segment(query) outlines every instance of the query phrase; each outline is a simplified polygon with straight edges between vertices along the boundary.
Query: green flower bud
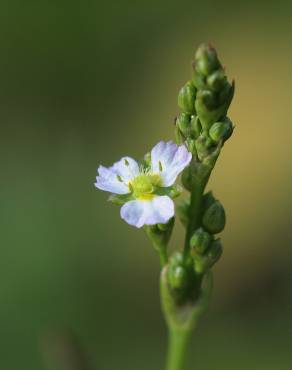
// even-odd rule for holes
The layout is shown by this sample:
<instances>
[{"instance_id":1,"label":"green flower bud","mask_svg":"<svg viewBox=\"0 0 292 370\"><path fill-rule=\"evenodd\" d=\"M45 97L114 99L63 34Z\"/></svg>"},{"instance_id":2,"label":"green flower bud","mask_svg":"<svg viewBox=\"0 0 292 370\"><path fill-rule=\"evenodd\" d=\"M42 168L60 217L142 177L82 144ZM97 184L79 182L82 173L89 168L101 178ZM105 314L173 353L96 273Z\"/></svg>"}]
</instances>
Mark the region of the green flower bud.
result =
<instances>
[{"instance_id":1,"label":"green flower bud","mask_svg":"<svg viewBox=\"0 0 292 370\"><path fill-rule=\"evenodd\" d=\"M223 252L223 249L222 244L220 239L217 239L212 242L209 250L207 256L209 261L209 265L210 267L214 265L219 259L221 256Z\"/></svg>"},{"instance_id":2,"label":"green flower bud","mask_svg":"<svg viewBox=\"0 0 292 370\"><path fill-rule=\"evenodd\" d=\"M234 81L233 80L231 85L229 82L226 82L224 86L221 90L220 89L218 100L218 105L224 105L224 106L226 110L226 113L232 100L234 95L235 85Z\"/></svg>"},{"instance_id":3,"label":"green flower bud","mask_svg":"<svg viewBox=\"0 0 292 370\"><path fill-rule=\"evenodd\" d=\"M207 87L206 82L206 78L203 74L199 73L196 69L196 63L193 63L193 76L192 80L194 84L194 86L198 89L205 89Z\"/></svg>"},{"instance_id":4,"label":"green flower bud","mask_svg":"<svg viewBox=\"0 0 292 370\"><path fill-rule=\"evenodd\" d=\"M189 219L190 198L190 197L187 198L182 200L176 204L176 212L182 224L186 227L187 227Z\"/></svg>"},{"instance_id":5,"label":"green flower bud","mask_svg":"<svg viewBox=\"0 0 292 370\"><path fill-rule=\"evenodd\" d=\"M196 154L196 145L195 140L188 138L186 142L186 144L188 151L194 154L195 152Z\"/></svg>"},{"instance_id":6,"label":"green flower bud","mask_svg":"<svg viewBox=\"0 0 292 370\"><path fill-rule=\"evenodd\" d=\"M170 286L174 289L181 289L186 287L188 283L188 274L185 268L181 266L178 266L174 268L169 270L169 280Z\"/></svg>"},{"instance_id":7,"label":"green flower bud","mask_svg":"<svg viewBox=\"0 0 292 370\"><path fill-rule=\"evenodd\" d=\"M209 90L199 90L196 96L195 107L201 123L204 130L209 130L212 124L218 121L223 117L225 117L229 106L232 100L234 93L234 82L231 86L229 83L226 83L223 89L218 93L213 92Z\"/></svg>"},{"instance_id":8,"label":"green flower bud","mask_svg":"<svg viewBox=\"0 0 292 370\"><path fill-rule=\"evenodd\" d=\"M183 170L181 177L181 181L183 185L186 190L191 191L192 189L192 171L190 167L190 165Z\"/></svg>"},{"instance_id":9,"label":"green flower bud","mask_svg":"<svg viewBox=\"0 0 292 370\"><path fill-rule=\"evenodd\" d=\"M206 76L210 74L215 70L220 68L220 63L217 56L216 50L208 44L203 44L201 45L200 45L196 52L195 56L196 70Z\"/></svg>"},{"instance_id":10,"label":"green flower bud","mask_svg":"<svg viewBox=\"0 0 292 370\"><path fill-rule=\"evenodd\" d=\"M180 130L184 137L188 137L190 135L191 127L190 122L191 118L189 114L183 112L177 117L176 121L176 125Z\"/></svg>"},{"instance_id":11,"label":"green flower bud","mask_svg":"<svg viewBox=\"0 0 292 370\"><path fill-rule=\"evenodd\" d=\"M222 111L224 114L225 110L216 108L216 95L212 91L206 90L199 90L196 97L195 106L197 113L201 123L204 130L208 130L212 124L222 117Z\"/></svg>"},{"instance_id":12,"label":"green flower bud","mask_svg":"<svg viewBox=\"0 0 292 370\"><path fill-rule=\"evenodd\" d=\"M227 78L223 69L219 69L207 77L207 84L211 89L215 91L219 91L225 85L227 81Z\"/></svg>"},{"instance_id":13,"label":"green flower bud","mask_svg":"<svg viewBox=\"0 0 292 370\"><path fill-rule=\"evenodd\" d=\"M203 275L209 268L210 267L210 263L208 257L206 256L197 254L193 256L193 266L195 273L199 275Z\"/></svg>"},{"instance_id":14,"label":"green flower bud","mask_svg":"<svg viewBox=\"0 0 292 370\"><path fill-rule=\"evenodd\" d=\"M174 225L175 220L173 216L166 224L148 225L144 225L144 229L147 235L152 242L155 249L159 251L160 249L165 247L168 243L170 239Z\"/></svg>"},{"instance_id":15,"label":"green flower bud","mask_svg":"<svg viewBox=\"0 0 292 370\"><path fill-rule=\"evenodd\" d=\"M188 82L180 91L178 97L178 104L181 109L186 113L192 114L195 111L194 104L196 93L196 89L192 82Z\"/></svg>"},{"instance_id":16,"label":"green flower bud","mask_svg":"<svg viewBox=\"0 0 292 370\"><path fill-rule=\"evenodd\" d=\"M208 248L211 242L212 238L212 236L202 228L198 228L193 235L190 240L191 251L191 255L198 253L203 255Z\"/></svg>"},{"instance_id":17,"label":"green flower bud","mask_svg":"<svg viewBox=\"0 0 292 370\"><path fill-rule=\"evenodd\" d=\"M197 154L200 161L201 160L205 157L209 155L212 150L213 142L209 137L203 134L201 134L195 142Z\"/></svg>"},{"instance_id":18,"label":"green flower bud","mask_svg":"<svg viewBox=\"0 0 292 370\"><path fill-rule=\"evenodd\" d=\"M222 254L223 250L222 245L220 239L219 239L212 241L207 252L207 254L203 255L198 254L194 255L193 260L194 271L198 274L201 275L203 274L215 264L219 259Z\"/></svg>"},{"instance_id":19,"label":"green flower bud","mask_svg":"<svg viewBox=\"0 0 292 370\"><path fill-rule=\"evenodd\" d=\"M175 140L176 144L181 145L183 143L185 139L181 131L178 126L175 126Z\"/></svg>"},{"instance_id":20,"label":"green flower bud","mask_svg":"<svg viewBox=\"0 0 292 370\"><path fill-rule=\"evenodd\" d=\"M185 294L190 283L192 271L192 267L193 263L190 258L185 259L181 252L176 252L170 259L168 270L167 275L168 273L168 281L170 286L176 293L176 299L180 300Z\"/></svg>"},{"instance_id":21,"label":"green flower bud","mask_svg":"<svg viewBox=\"0 0 292 370\"><path fill-rule=\"evenodd\" d=\"M202 130L202 127L198 116L194 115L191 117L190 126L191 136L194 138L200 137L199 136Z\"/></svg>"},{"instance_id":22,"label":"green flower bud","mask_svg":"<svg viewBox=\"0 0 292 370\"><path fill-rule=\"evenodd\" d=\"M216 198L214 196L212 191L210 191L205 194L204 193L203 200L203 206L204 210L207 210L216 200Z\"/></svg>"},{"instance_id":23,"label":"green flower bud","mask_svg":"<svg viewBox=\"0 0 292 370\"><path fill-rule=\"evenodd\" d=\"M224 229L226 221L226 218L225 211L222 205L219 201L216 201L212 204L211 204L203 214L202 223L206 230L208 230L210 233L215 234L220 232Z\"/></svg>"},{"instance_id":24,"label":"green flower bud","mask_svg":"<svg viewBox=\"0 0 292 370\"><path fill-rule=\"evenodd\" d=\"M233 130L233 126L231 121L226 117L223 121L214 123L211 127L209 131L209 135L212 140L217 143L221 141L226 141L232 134Z\"/></svg>"},{"instance_id":25,"label":"green flower bud","mask_svg":"<svg viewBox=\"0 0 292 370\"><path fill-rule=\"evenodd\" d=\"M184 258L182 253L181 252L177 252L173 254L170 259L170 265L171 267L175 267L179 265L182 265L184 261Z\"/></svg>"}]
</instances>

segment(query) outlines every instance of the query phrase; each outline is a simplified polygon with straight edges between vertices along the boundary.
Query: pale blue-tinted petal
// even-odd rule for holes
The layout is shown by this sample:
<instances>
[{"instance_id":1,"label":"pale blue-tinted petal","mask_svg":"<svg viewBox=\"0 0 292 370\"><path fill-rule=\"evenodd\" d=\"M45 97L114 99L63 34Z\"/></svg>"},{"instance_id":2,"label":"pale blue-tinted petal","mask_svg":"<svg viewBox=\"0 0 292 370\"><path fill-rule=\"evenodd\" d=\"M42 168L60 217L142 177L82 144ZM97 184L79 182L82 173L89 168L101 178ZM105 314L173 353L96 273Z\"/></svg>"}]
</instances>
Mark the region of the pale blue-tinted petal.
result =
<instances>
[{"instance_id":1,"label":"pale blue-tinted petal","mask_svg":"<svg viewBox=\"0 0 292 370\"><path fill-rule=\"evenodd\" d=\"M139 166L137 162L133 159L130 157L123 157L120 161L116 162L110 169L117 174L121 178L123 182L127 183L137 176L139 175Z\"/></svg>"},{"instance_id":2,"label":"pale blue-tinted petal","mask_svg":"<svg viewBox=\"0 0 292 370\"><path fill-rule=\"evenodd\" d=\"M112 193L119 194L124 194L131 193L127 184L121 181L118 176L112 169L113 168L108 168L101 166L98 169L98 174L99 174L96 178L95 187L99 188L98 189Z\"/></svg>"},{"instance_id":3,"label":"pale blue-tinted petal","mask_svg":"<svg viewBox=\"0 0 292 370\"><path fill-rule=\"evenodd\" d=\"M121 211L121 217L129 224L136 227L140 228L145 225L154 225L160 223L164 223L168 222L170 218L174 217L174 204L172 200L167 196L156 196L151 200L135 200L128 202L122 206Z\"/></svg>"},{"instance_id":4,"label":"pale blue-tinted petal","mask_svg":"<svg viewBox=\"0 0 292 370\"><path fill-rule=\"evenodd\" d=\"M186 147L184 145L178 146L174 143L172 141L166 142L161 141L152 149L151 154L151 162L152 172L156 173L160 173L163 182L163 186L167 187L173 185L177 177L190 162L192 157L191 153L187 151Z\"/></svg>"}]
</instances>

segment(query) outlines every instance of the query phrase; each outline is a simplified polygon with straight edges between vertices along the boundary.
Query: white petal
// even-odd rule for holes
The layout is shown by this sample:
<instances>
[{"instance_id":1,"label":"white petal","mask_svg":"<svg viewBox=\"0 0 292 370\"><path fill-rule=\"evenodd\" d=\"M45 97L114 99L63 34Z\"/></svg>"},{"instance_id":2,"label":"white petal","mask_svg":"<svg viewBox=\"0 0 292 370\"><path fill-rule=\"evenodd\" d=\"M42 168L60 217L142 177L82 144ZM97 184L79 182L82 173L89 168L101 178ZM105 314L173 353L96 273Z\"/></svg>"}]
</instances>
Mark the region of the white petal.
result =
<instances>
[{"instance_id":1,"label":"white petal","mask_svg":"<svg viewBox=\"0 0 292 370\"><path fill-rule=\"evenodd\" d=\"M106 191L117 194L126 194L130 192L129 188L126 183L122 182L118 177L116 173L111 169L113 168L108 168L101 166L98 169L98 174L100 175L96 177L96 179L95 186L99 189L105 191Z\"/></svg>"},{"instance_id":2,"label":"white petal","mask_svg":"<svg viewBox=\"0 0 292 370\"><path fill-rule=\"evenodd\" d=\"M172 200L167 196L156 196L151 200L136 200L130 201L123 205L121 209L121 217L129 224L133 226L140 228L145 225L154 225L160 223L164 223L168 222L170 218L174 216L174 204Z\"/></svg>"},{"instance_id":3,"label":"white petal","mask_svg":"<svg viewBox=\"0 0 292 370\"><path fill-rule=\"evenodd\" d=\"M139 166L137 162L133 159L129 157L123 157L120 161L116 162L111 168L111 170L121 177L122 180L126 183L127 183L135 177L139 175Z\"/></svg>"},{"instance_id":4,"label":"white petal","mask_svg":"<svg viewBox=\"0 0 292 370\"><path fill-rule=\"evenodd\" d=\"M161 141L152 149L151 154L151 160L152 172L159 173L163 181L163 186L171 186L175 181L177 177L190 162L192 157L191 153L187 151L186 147L184 145L178 146L174 143L172 141L166 142Z\"/></svg>"}]
</instances>

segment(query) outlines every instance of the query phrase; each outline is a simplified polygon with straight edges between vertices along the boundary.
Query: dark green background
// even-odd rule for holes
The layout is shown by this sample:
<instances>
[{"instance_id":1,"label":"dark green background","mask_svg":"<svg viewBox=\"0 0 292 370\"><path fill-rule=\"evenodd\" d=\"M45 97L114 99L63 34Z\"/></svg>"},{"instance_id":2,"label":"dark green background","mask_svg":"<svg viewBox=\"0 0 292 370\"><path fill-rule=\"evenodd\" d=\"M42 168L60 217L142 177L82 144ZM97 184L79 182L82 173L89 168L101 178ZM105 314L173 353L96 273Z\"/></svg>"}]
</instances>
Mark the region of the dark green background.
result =
<instances>
[{"instance_id":1,"label":"dark green background","mask_svg":"<svg viewBox=\"0 0 292 370\"><path fill-rule=\"evenodd\" d=\"M88 370L163 370L166 345L166 332L160 311L158 293L159 261L144 234L121 221L118 208L108 203L106 195L93 187L98 164L109 165L124 154L139 158L159 140L173 138L173 118L178 111L176 100L178 90L191 75L190 63L195 49L202 41L211 41L216 47L230 77L235 78L237 91L230 113L236 128L234 135L226 145L209 184L227 209L228 223L222 237L226 248L223 257L215 269L215 290L209 311L202 318L191 346L187 370L287 370L292 368L291 219L291 172L292 106L291 102L292 8L288 1L267 2L163 1L24 1L11 0L0 5L0 162L1 166L0 201L1 212L0 299L0 370L85 370L72 358L71 335L81 344L89 358ZM177 225L171 247L179 247L183 240L182 229Z\"/></svg>"}]
</instances>

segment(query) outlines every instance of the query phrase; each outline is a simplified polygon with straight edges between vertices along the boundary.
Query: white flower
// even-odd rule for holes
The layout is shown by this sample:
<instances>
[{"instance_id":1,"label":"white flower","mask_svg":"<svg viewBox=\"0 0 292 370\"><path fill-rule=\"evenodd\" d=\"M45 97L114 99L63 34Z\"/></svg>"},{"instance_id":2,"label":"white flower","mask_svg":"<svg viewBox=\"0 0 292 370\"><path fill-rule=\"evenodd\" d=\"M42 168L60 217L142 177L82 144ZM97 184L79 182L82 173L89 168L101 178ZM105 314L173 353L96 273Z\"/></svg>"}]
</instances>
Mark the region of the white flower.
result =
<instances>
[{"instance_id":1,"label":"white flower","mask_svg":"<svg viewBox=\"0 0 292 370\"><path fill-rule=\"evenodd\" d=\"M160 141L151 151L151 163L149 168L139 167L138 163L133 159L129 157L123 157L119 162L115 163L112 167L106 168L101 165L98 169L98 174L95 185L98 189L121 195L127 194L131 195L131 199L124 204L121 209L121 217L129 224L139 228L145 225L152 225L160 223L167 223L174 215L174 204L171 198L166 195L157 195L158 192L173 185L177 177L190 162L192 155L189 153L184 145L178 146L171 141L167 142Z\"/></svg>"}]
</instances>

